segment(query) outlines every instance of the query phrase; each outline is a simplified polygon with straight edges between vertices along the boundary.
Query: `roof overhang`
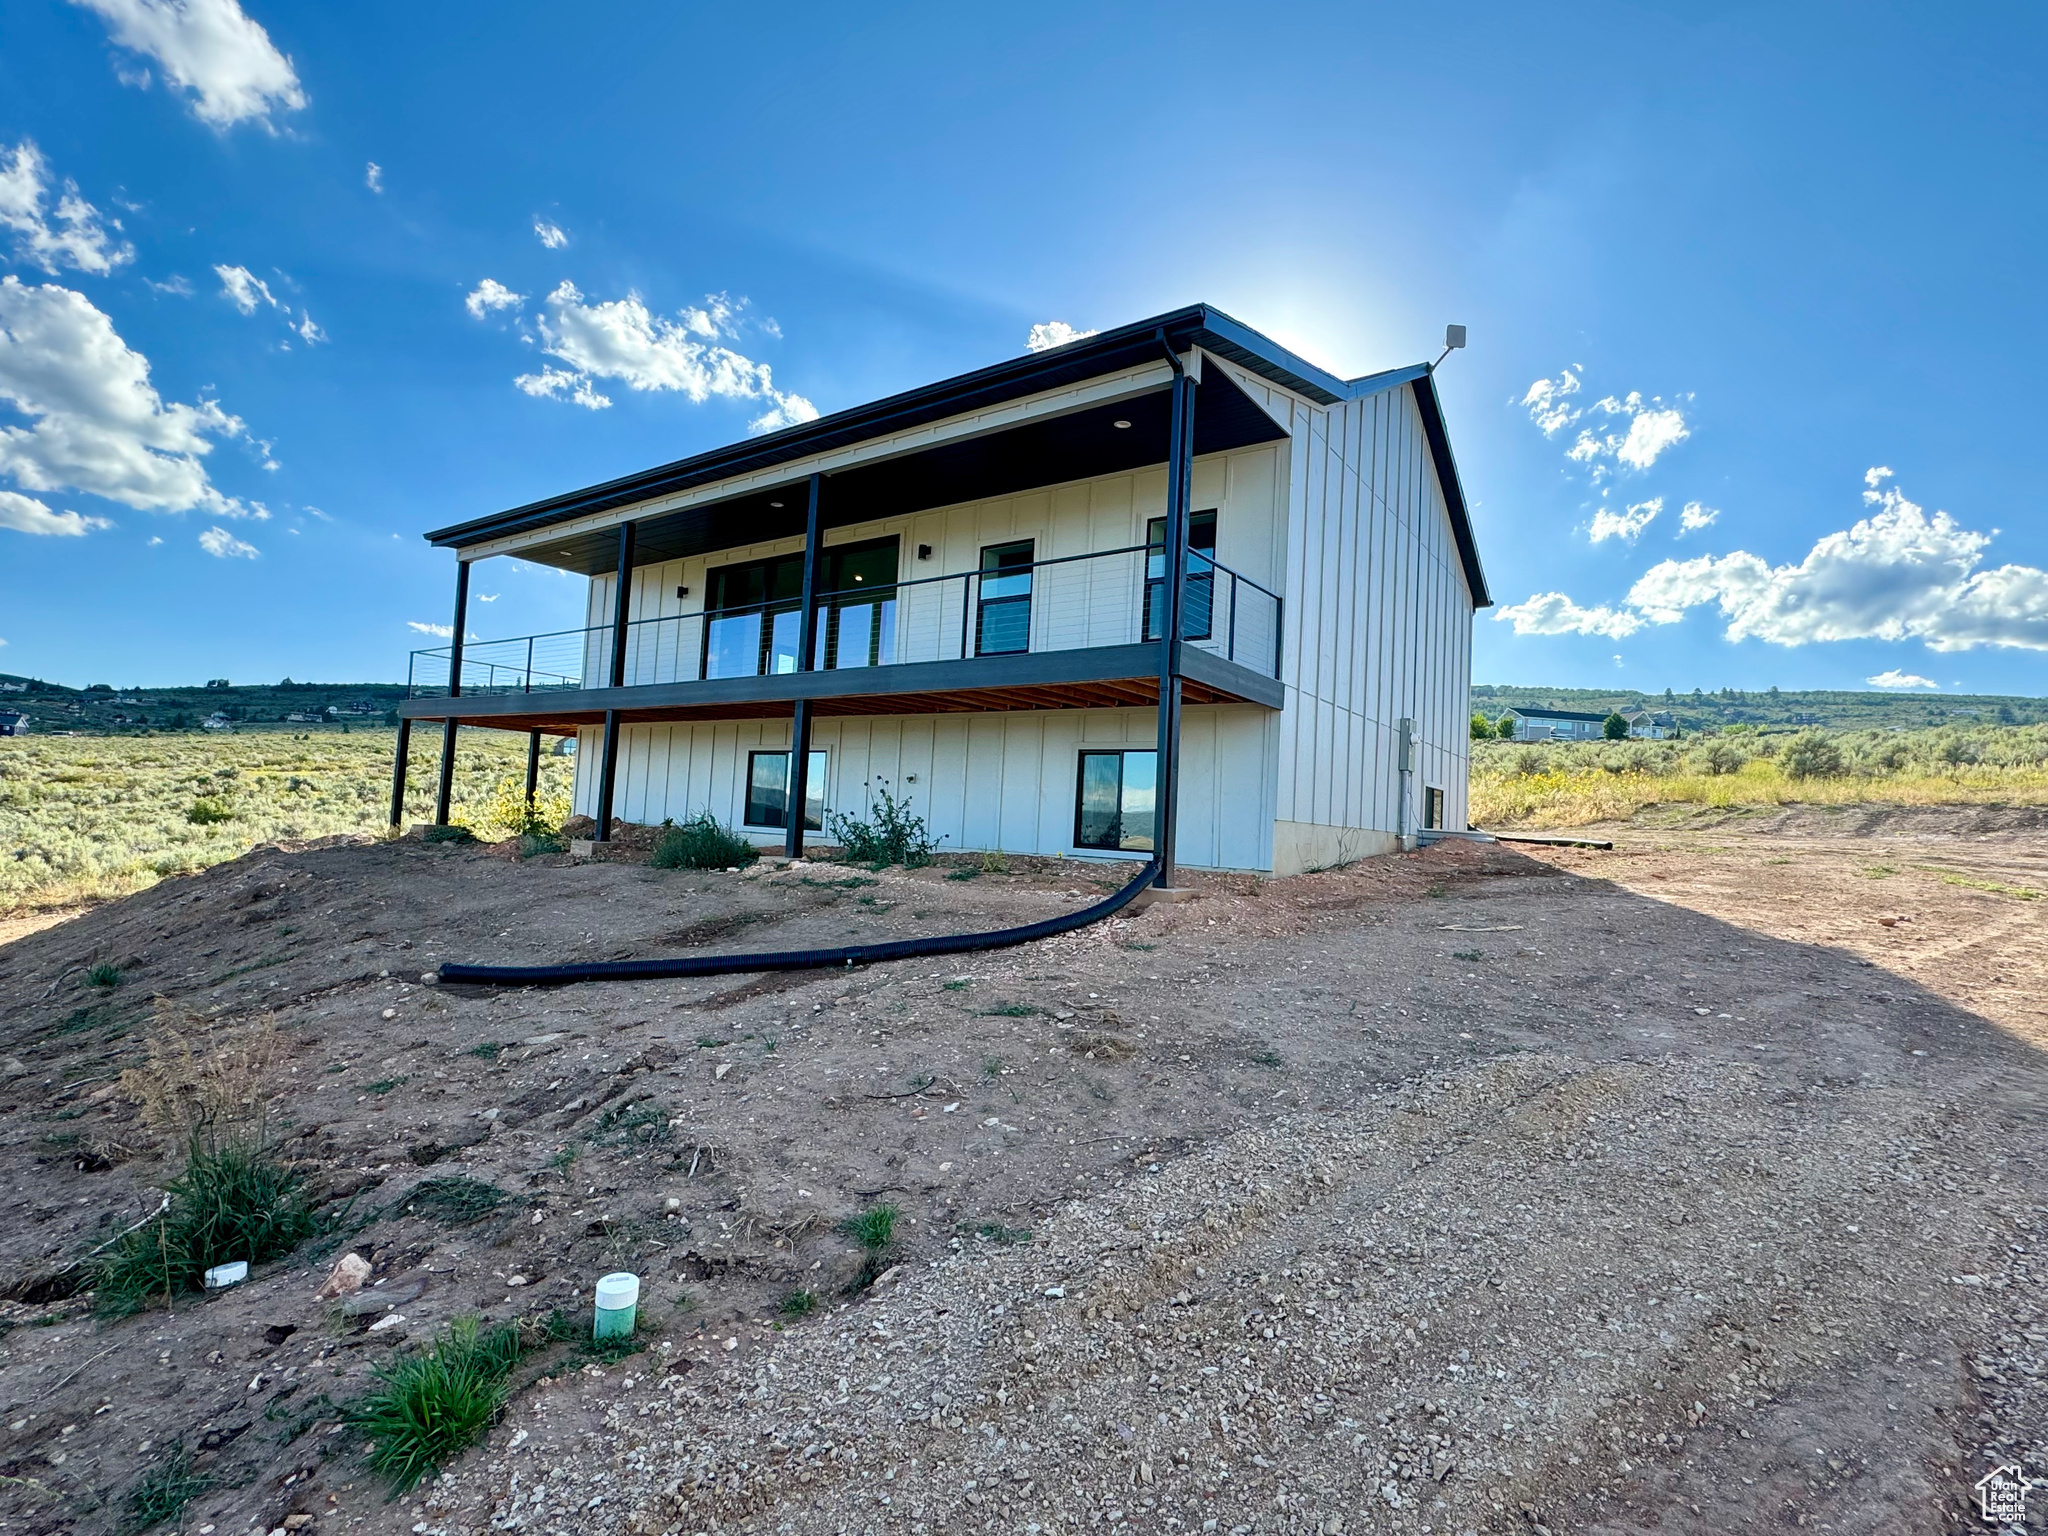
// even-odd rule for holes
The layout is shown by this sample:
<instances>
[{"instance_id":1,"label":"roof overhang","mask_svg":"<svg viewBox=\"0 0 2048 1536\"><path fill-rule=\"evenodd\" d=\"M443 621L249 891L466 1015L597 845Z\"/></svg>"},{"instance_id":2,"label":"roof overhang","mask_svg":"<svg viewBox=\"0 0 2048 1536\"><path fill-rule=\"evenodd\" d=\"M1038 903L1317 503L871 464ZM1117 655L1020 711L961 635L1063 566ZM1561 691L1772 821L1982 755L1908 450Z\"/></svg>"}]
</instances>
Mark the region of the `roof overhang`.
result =
<instances>
[{"instance_id":1,"label":"roof overhang","mask_svg":"<svg viewBox=\"0 0 2048 1536\"><path fill-rule=\"evenodd\" d=\"M431 532L428 541L471 558L502 552L587 573L609 569L619 508L667 502L636 522L641 561L801 534L804 516L800 484L814 470L832 475L826 526L839 526L1053 483L1044 466L1057 465L1059 482L1165 462L1167 357L1202 349L1322 406L1408 385L1416 398L1476 606L1490 603L1429 368L1423 364L1346 382L1210 306L1195 305L645 471ZM1197 394L1196 452L1210 454L1286 435L1218 371ZM1003 418L987 430L946 434L941 426L979 415ZM862 463L857 449L894 438L902 451ZM1052 402L1043 413L1022 409L1036 397ZM559 527L560 540L534 537Z\"/></svg>"}]
</instances>

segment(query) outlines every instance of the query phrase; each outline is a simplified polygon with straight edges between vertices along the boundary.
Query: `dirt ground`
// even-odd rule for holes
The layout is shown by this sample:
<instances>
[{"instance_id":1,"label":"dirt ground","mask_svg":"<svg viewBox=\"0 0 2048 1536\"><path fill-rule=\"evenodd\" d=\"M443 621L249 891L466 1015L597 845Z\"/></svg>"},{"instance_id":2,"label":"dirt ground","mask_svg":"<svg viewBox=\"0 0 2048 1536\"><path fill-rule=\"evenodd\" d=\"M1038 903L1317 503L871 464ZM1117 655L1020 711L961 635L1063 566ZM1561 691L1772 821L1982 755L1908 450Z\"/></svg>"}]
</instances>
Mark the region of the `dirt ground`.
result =
<instances>
[{"instance_id":1,"label":"dirt ground","mask_svg":"<svg viewBox=\"0 0 2048 1536\"><path fill-rule=\"evenodd\" d=\"M872 875L827 864L728 876L400 843L269 850L0 945L0 1172L21 1189L0 1232L0 1532L121 1531L133 1485L181 1444L210 1486L185 1511L186 1531L471 1532L1532 1532L1981 1530L1969 1486L2001 1461L2048 1478L2048 1323L2038 1291L2047 1072L2048 826L2037 813L1861 809L1617 827L1614 851L1455 844L1289 880L1197 879L1202 896L1022 949L862 970L500 992L419 984L435 963L777 948L1021 922L1097 897L1123 870L1045 861L957 880L958 865ZM99 1324L75 1261L153 1208L180 1161L177 1135L143 1116L211 1065L254 1086L276 1137L316 1178L331 1231L234 1290ZM644 1352L602 1365L562 1344L532 1364L488 1442L408 1497L388 1502L340 1413L382 1361L425 1346L453 1317L587 1312L596 1275L639 1272ZM839 1219L877 1201L901 1209L893 1270L864 1292ZM374 1266L359 1297L315 1300L335 1255L352 1250ZM498 1204L429 1199L424 1180L488 1184ZM82 978L100 960L124 970L107 996ZM808 1317L777 1311L795 1289L821 1298Z\"/></svg>"}]
</instances>

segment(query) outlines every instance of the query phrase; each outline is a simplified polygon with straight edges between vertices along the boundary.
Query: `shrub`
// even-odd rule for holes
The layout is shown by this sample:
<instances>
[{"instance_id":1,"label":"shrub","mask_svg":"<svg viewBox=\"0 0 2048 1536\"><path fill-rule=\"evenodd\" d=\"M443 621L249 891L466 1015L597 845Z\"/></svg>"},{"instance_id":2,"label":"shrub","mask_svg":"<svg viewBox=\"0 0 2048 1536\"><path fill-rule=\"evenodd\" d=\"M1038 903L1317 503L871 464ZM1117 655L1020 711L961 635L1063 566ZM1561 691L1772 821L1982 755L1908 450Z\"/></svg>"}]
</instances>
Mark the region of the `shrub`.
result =
<instances>
[{"instance_id":1,"label":"shrub","mask_svg":"<svg viewBox=\"0 0 2048 1536\"><path fill-rule=\"evenodd\" d=\"M1715 740L1703 745L1695 755L1695 760L1701 770L1710 776L1722 776L1738 772L1746 760L1741 751L1727 741Z\"/></svg>"},{"instance_id":2,"label":"shrub","mask_svg":"<svg viewBox=\"0 0 2048 1536\"><path fill-rule=\"evenodd\" d=\"M874 806L868 819L858 819L835 812L826 817L830 834L840 845L847 860L879 869L892 864L914 869L929 863L939 841L930 835L925 818L910 813L908 796L899 800L890 791L885 780L878 778Z\"/></svg>"},{"instance_id":3,"label":"shrub","mask_svg":"<svg viewBox=\"0 0 2048 1536\"><path fill-rule=\"evenodd\" d=\"M717 821L707 809L688 821L668 828L656 846L650 861L657 868L718 869L751 864L759 857L758 850L748 841Z\"/></svg>"},{"instance_id":4,"label":"shrub","mask_svg":"<svg viewBox=\"0 0 2048 1536\"><path fill-rule=\"evenodd\" d=\"M300 1175L249 1140L208 1147L195 1138L184 1173L168 1187L169 1207L156 1218L124 1236L100 1261L95 1277L96 1308L103 1316L120 1317L139 1311L154 1298L200 1289L206 1268L239 1259L258 1264L287 1254L315 1232L316 1224Z\"/></svg>"},{"instance_id":5,"label":"shrub","mask_svg":"<svg viewBox=\"0 0 2048 1536\"><path fill-rule=\"evenodd\" d=\"M1843 755L1838 744L1824 731L1804 731L1792 738L1783 748L1781 766L1787 777L1796 780L1840 777L1845 771Z\"/></svg>"},{"instance_id":6,"label":"shrub","mask_svg":"<svg viewBox=\"0 0 2048 1536\"><path fill-rule=\"evenodd\" d=\"M1496 732L1493 724L1482 713L1476 712L1471 716L1470 729L1471 740L1489 740L1496 739Z\"/></svg>"},{"instance_id":7,"label":"shrub","mask_svg":"<svg viewBox=\"0 0 2048 1536\"><path fill-rule=\"evenodd\" d=\"M348 1410L348 1420L370 1440L369 1466L388 1480L393 1497L403 1494L475 1442L497 1418L508 1396L508 1376L522 1353L523 1340L516 1324L484 1331L476 1317L458 1318L428 1354L398 1358L374 1369L378 1386Z\"/></svg>"},{"instance_id":8,"label":"shrub","mask_svg":"<svg viewBox=\"0 0 2048 1536\"><path fill-rule=\"evenodd\" d=\"M1513 740L1516 722L1515 717L1511 712L1504 712L1495 723L1495 735L1502 740Z\"/></svg>"},{"instance_id":9,"label":"shrub","mask_svg":"<svg viewBox=\"0 0 2048 1536\"><path fill-rule=\"evenodd\" d=\"M1538 748L1531 746L1524 746L1515 755L1512 761L1512 770L1518 777L1532 777L1544 772L1546 766L1543 753Z\"/></svg>"},{"instance_id":10,"label":"shrub","mask_svg":"<svg viewBox=\"0 0 2048 1536\"><path fill-rule=\"evenodd\" d=\"M234 810L224 798L204 796L195 799L185 812L186 819L193 824L208 825L222 823L234 819Z\"/></svg>"},{"instance_id":11,"label":"shrub","mask_svg":"<svg viewBox=\"0 0 2048 1536\"><path fill-rule=\"evenodd\" d=\"M429 844L451 843L464 844L476 842L475 834L466 826L455 824L441 824L427 827L422 834L422 841Z\"/></svg>"},{"instance_id":12,"label":"shrub","mask_svg":"<svg viewBox=\"0 0 2048 1536\"><path fill-rule=\"evenodd\" d=\"M111 988L120 984L122 977L119 966L106 962L93 964L86 972L85 980L88 985L101 988Z\"/></svg>"}]
</instances>

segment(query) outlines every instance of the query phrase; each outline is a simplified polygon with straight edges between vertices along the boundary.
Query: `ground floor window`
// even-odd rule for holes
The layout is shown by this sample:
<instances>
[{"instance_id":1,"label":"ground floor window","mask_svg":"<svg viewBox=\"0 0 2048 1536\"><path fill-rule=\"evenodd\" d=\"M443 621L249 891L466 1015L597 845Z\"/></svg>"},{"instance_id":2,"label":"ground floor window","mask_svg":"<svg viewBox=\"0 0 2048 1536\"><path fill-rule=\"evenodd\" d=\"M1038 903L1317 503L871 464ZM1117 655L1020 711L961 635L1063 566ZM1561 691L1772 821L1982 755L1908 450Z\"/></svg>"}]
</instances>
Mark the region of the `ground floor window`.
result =
<instances>
[{"instance_id":1,"label":"ground floor window","mask_svg":"<svg viewBox=\"0 0 2048 1536\"><path fill-rule=\"evenodd\" d=\"M785 829L788 823L787 811L790 793L790 751L755 751L749 754L744 820L746 826ZM809 753L804 823L806 830L822 830L828 752L820 750Z\"/></svg>"},{"instance_id":2,"label":"ground floor window","mask_svg":"<svg viewBox=\"0 0 2048 1536\"><path fill-rule=\"evenodd\" d=\"M1426 786L1424 792L1424 819L1423 824L1426 829L1442 829L1444 824L1444 792L1440 787Z\"/></svg>"},{"instance_id":3,"label":"ground floor window","mask_svg":"<svg viewBox=\"0 0 2048 1536\"><path fill-rule=\"evenodd\" d=\"M1155 796L1158 753L1149 749L1124 751L1085 751L1080 754L1074 844L1079 847L1150 852L1155 848Z\"/></svg>"}]
</instances>

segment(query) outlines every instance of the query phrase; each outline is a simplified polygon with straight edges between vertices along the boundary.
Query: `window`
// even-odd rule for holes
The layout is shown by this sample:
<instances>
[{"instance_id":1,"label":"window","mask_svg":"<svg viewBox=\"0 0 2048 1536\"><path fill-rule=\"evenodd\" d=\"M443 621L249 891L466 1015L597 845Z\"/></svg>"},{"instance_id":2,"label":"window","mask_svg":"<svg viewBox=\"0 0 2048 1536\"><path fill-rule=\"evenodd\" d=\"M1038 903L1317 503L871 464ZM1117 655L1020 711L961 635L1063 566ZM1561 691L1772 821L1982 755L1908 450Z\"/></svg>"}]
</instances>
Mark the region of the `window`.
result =
<instances>
[{"instance_id":1,"label":"window","mask_svg":"<svg viewBox=\"0 0 2048 1536\"><path fill-rule=\"evenodd\" d=\"M1216 542L1216 510L1194 511L1189 518L1189 556L1184 593L1182 637L1189 640L1210 639L1213 625L1214 553ZM1149 641L1162 637L1165 564L1165 517L1148 520L1147 537L1144 638Z\"/></svg>"},{"instance_id":2,"label":"window","mask_svg":"<svg viewBox=\"0 0 2048 1536\"><path fill-rule=\"evenodd\" d=\"M1087 751L1080 753L1074 845L1079 847L1150 852L1154 849L1154 817L1157 753L1151 750Z\"/></svg>"},{"instance_id":3,"label":"window","mask_svg":"<svg viewBox=\"0 0 2048 1536\"><path fill-rule=\"evenodd\" d=\"M716 678L790 673L796 671L803 556L796 554L715 569L708 572L703 677Z\"/></svg>"},{"instance_id":4,"label":"window","mask_svg":"<svg viewBox=\"0 0 2048 1536\"><path fill-rule=\"evenodd\" d=\"M828 549L822 563L816 656L818 665L825 669L857 668L889 663L895 656L896 581L898 574L898 540L889 538Z\"/></svg>"},{"instance_id":5,"label":"window","mask_svg":"<svg viewBox=\"0 0 2048 1536\"><path fill-rule=\"evenodd\" d=\"M749 754L747 788L743 821L746 826L786 829L791 754L786 751L755 751ZM814 751L809 753L804 824L807 830L823 830L827 751Z\"/></svg>"},{"instance_id":6,"label":"window","mask_svg":"<svg viewBox=\"0 0 2048 1536\"><path fill-rule=\"evenodd\" d=\"M1444 792L1440 787L1426 786L1424 792L1424 810L1423 825L1425 829L1442 829L1444 810Z\"/></svg>"},{"instance_id":7,"label":"window","mask_svg":"<svg viewBox=\"0 0 2048 1536\"><path fill-rule=\"evenodd\" d=\"M1029 649L1030 611L1034 541L1026 540L985 547L981 557L976 643L976 655L1023 653Z\"/></svg>"}]
</instances>

